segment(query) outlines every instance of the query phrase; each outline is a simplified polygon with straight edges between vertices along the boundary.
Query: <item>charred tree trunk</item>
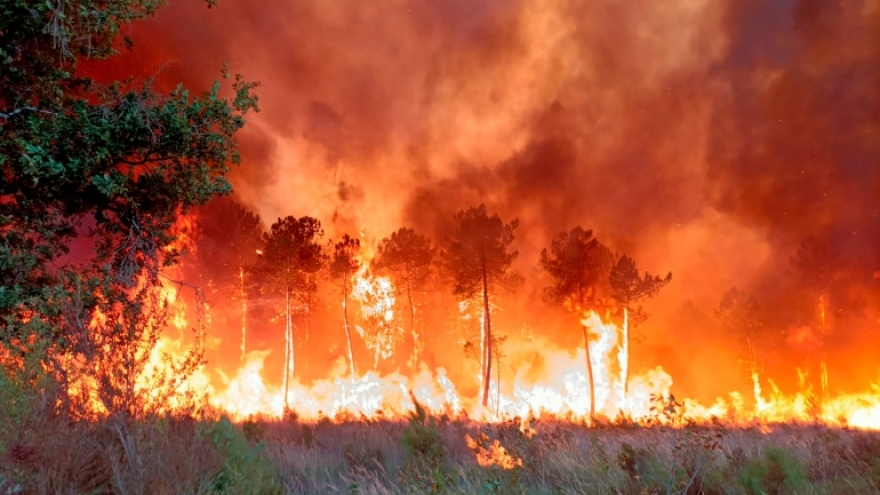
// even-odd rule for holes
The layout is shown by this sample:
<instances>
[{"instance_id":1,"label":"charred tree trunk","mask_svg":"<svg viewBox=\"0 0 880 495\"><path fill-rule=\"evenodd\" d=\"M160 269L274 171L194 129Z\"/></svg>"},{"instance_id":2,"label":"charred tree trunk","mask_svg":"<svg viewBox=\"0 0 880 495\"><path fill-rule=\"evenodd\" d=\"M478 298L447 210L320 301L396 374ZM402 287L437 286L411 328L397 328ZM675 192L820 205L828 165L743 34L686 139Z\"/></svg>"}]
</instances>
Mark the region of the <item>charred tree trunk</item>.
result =
<instances>
[{"instance_id":1,"label":"charred tree trunk","mask_svg":"<svg viewBox=\"0 0 880 495\"><path fill-rule=\"evenodd\" d=\"M484 260L482 268L483 296L483 311L484 315L483 324L484 329L483 336L483 356L484 360L483 373L483 386L481 403L485 408L488 404L492 366L491 341L492 343L488 288L488 277L485 262Z\"/></svg>"}]
</instances>

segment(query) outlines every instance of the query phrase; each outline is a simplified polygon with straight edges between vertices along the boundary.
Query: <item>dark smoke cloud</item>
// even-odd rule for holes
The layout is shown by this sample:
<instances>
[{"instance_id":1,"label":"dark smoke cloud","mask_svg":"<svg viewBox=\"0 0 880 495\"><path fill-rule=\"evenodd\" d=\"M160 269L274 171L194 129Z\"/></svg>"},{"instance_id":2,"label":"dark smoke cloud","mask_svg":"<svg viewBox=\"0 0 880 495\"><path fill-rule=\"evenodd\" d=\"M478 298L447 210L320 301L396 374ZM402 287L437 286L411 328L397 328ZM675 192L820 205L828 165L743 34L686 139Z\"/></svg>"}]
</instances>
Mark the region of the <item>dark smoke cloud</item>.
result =
<instances>
[{"instance_id":1,"label":"dark smoke cloud","mask_svg":"<svg viewBox=\"0 0 880 495\"><path fill-rule=\"evenodd\" d=\"M261 81L261 108L241 140L246 163L231 176L240 196L268 222L284 214L319 216L332 236L363 229L380 238L400 225L412 225L441 238L454 212L482 202L506 219L519 218L520 270L533 269L537 254L557 232L579 225L590 228L616 251L631 253L645 270L674 273L675 281L652 305L657 328L681 320L685 300L711 309L725 288L739 284L772 301L791 287L782 283L791 256L804 235L816 235L847 259L861 280L880 270L880 1L784 0L577 2L558 0L390 0L363 2L221 0L219 9L206 10L201 2L177 0L146 26L134 28L138 47L119 67L153 63L142 75L165 65L161 80L206 86L226 59L249 78ZM670 329L662 328L647 346L662 346ZM683 355L692 350L672 345L666 350Z\"/></svg>"}]
</instances>

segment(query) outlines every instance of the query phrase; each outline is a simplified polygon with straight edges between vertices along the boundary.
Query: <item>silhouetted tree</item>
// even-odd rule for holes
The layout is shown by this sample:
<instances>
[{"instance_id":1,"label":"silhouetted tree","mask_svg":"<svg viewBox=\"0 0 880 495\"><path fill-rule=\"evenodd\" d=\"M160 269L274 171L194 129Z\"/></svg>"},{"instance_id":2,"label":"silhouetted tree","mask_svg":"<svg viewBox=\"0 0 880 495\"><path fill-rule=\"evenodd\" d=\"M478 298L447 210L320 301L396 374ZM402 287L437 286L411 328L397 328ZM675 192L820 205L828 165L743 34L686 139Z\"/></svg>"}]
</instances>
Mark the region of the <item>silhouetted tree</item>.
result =
<instances>
[{"instance_id":1,"label":"silhouetted tree","mask_svg":"<svg viewBox=\"0 0 880 495\"><path fill-rule=\"evenodd\" d=\"M752 295L733 287L725 292L722 296L719 306L715 311L715 315L722 321L726 330L736 335L740 341L744 341L747 355L747 363L750 374L754 377L758 371L758 354L755 342L762 324L758 318L759 310L758 302Z\"/></svg>"},{"instance_id":2,"label":"silhouetted tree","mask_svg":"<svg viewBox=\"0 0 880 495\"><path fill-rule=\"evenodd\" d=\"M641 305L636 304L638 300L655 295L673 279L670 271L666 277L652 276L646 272L640 277L635 261L626 254L618 258L611 270L609 277L609 284L612 297L623 314L623 329L624 335L621 344L624 358L620 364L624 393L628 392L628 361L630 340L629 323L630 325L629 314L633 315L632 321L633 327L647 318L647 314Z\"/></svg>"},{"instance_id":3,"label":"silhouetted tree","mask_svg":"<svg viewBox=\"0 0 880 495\"><path fill-rule=\"evenodd\" d=\"M448 240L443 256L443 268L451 277L454 283L453 293L464 299L469 299L481 295L483 311L481 331L481 369L482 385L481 402L484 407L488 405L492 366L492 333L490 317L490 296L496 287L510 287L516 278L510 267L519 252L509 251L518 223L516 219L506 224L496 215L488 216L484 205L457 212L454 216L454 232Z\"/></svg>"},{"instance_id":4,"label":"silhouetted tree","mask_svg":"<svg viewBox=\"0 0 880 495\"><path fill-rule=\"evenodd\" d=\"M320 270L326 263L326 258L319 240L324 235L319 220L309 217L296 218L289 216L284 218L280 218L272 225L269 233L264 234L264 246L254 272L260 276L264 289L276 293L283 292L285 299L285 358L283 379L284 397L284 406L288 407L289 381L295 370L294 337L292 318L293 306L292 299L316 290L316 285L311 275Z\"/></svg>"},{"instance_id":5,"label":"silhouetted tree","mask_svg":"<svg viewBox=\"0 0 880 495\"><path fill-rule=\"evenodd\" d=\"M591 230L584 230L579 226L568 232L562 232L551 243L550 251L543 249L540 258L541 267L553 278L554 285L545 289L545 297L551 303L564 305L577 315L580 321L583 317L583 313L589 309L595 309L599 304L600 293L599 287L606 280L613 258L612 252L594 237ZM589 333L587 327L581 322L584 341L590 400L590 415L592 419L595 414L595 398L594 379L591 358Z\"/></svg>"},{"instance_id":6,"label":"silhouetted tree","mask_svg":"<svg viewBox=\"0 0 880 495\"><path fill-rule=\"evenodd\" d=\"M790 260L796 278L813 296L818 298L818 313L820 329L820 338L823 354L820 365L822 395L828 395L827 347L828 327L827 317L829 313L831 285L841 268L841 262L828 250L827 245L812 235L804 238L795 255Z\"/></svg>"},{"instance_id":7,"label":"silhouetted tree","mask_svg":"<svg viewBox=\"0 0 880 495\"><path fill-rule=\"evenodd\" d=\"M416 324L416 305L414 300L413 293L422 289L430 273L430 268L435 250L427 237L418 234L411 228L402 227L383 240L379 246L377 257L373 261L370 267L381 273L386 272L393 278L394 286L406 293L410 316L410 333L412 341L412 354L410 358L410 365L414 366L418 363L420 342Z\"/></svg>"},{"instance_id":8,"label":"silhouetted tree","mask_svg":"<svg viewBox=\"0 0 880 495\"><path fill-rule=\"evenodd\" d=\"M256 262L257 250L261 247L263 230L258 215L245 207L232 197L221 197L215 199L197 211L195 253L193 270L195 274L196 284L202 287L209 303L228 300L238 301L241 313L241 336L240 351L242 358L247 351L248 291L250 284L245 270Z\"/></svg>"},{"instance_id":9,"label":"silhouetted tree","mask_svg":"<svg viewBox=\"0 0 880 495\"><path fill-rule=\"evenodd\" d=\"M348 313L348 299L351 292L351 279L358 271L360 264L357 258L360 248L360 241L345 234L343 238L334 245L334 252L330 267L330 273L337 281L341 289L343 314L343 325L347 343L349 367L352 376L356 375Z\"/></svg>"}]
</instances>

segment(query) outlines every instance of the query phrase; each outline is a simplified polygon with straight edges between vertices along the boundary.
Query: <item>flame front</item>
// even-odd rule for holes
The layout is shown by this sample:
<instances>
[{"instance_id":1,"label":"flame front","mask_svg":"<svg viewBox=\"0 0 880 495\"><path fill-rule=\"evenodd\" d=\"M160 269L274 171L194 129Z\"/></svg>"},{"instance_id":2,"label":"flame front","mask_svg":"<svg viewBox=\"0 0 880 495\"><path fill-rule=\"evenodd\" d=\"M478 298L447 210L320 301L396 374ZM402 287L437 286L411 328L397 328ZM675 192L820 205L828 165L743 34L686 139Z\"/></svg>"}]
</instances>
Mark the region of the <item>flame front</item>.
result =
<instances>
[{"instance_id":1,"label":"flame front","mask_svg":"<svg viewBox=\"0 0 880 495\"><path fill-rule=\"evenodd\" d=\"M403 418L415 411L414 399L432 413L466 417L488 422L520 418L527 434L532 431L526 419L548 416L592 424L589 383L585 364L588 357L592 366L596 416L607 421L620 420L644 422L724 421L738 425L794 422L817 423L880 430L880 385L874 385L869 393L828 396L824 365L822 369L822 392L815 394L802 373L800 393L784 394L772 380L763 379L751 356L749 362L752 389L749 395L734 391L708 405L687 398L677 402L671 394L674 379L660 365L632 375L628 343L628 317L625 311L620 326L590 310L579 321L588 331L589 357L584 348L573 351L556 347L553 342L532 336L530 346L540 348L546 364L538 377L527 367L518 368L513 377L491 382L490 403L484 408L473 395L461 395L459 388L474 387L474 383L455 382L444 367L429 367L424 361L411 370L379 371L379 362L393 358L402 335L402 326L397 323L398 294L390 278L371 273L368 259L363 259L359 269L353 276L351 296L359 308L357 332L373 359L373 370L357 375L350 373L346 356L338 356L321 379L307 380L294 376L289 383L288 401L292 410L303 420L358 418ZM266 364L273 350L251 350L241 356L240 365L233 373L209 373L210 365L196 368L186 382L175 384L174 398L165 407L183 410L193 397L205 395L210 406L240 420L255 416L282 417L285 413L284 387L269 381ZM171 363L184 359L192 343L182 331L191 326L186 317L198 307L204 318L206 307L202 301L188 301L172 283L165 283L158 289L169 308L169 326L151 351L142 375L137 379L137 390L149 391L154 376L174 372ZM481 465L512 469L520 464L495 441L467 439ZM93 394L94 384L78 384L77 395ZM92 327L107 323L100 310L93 315ZM93 401L96 414L102 411L99 401ZM475 318L466 309L459 318Z\"/></svg>"},{"instance_id":2,"label":"flame front","mask_svg":"<svg viewBox=\"0 0 880 495\"><path fill-rule=\"evenodd\" d=\"M500 403L483 409L477 400L461 396L443 368L429 370L425 366L409 377L396 372L382 375L372 371L356 377L348 375L345 359L339 358L326 378L306 385L294 379L290 385L290 404L302 420L316 421L321 418L402 418L415 410L413 398L434 414L463 415L479 421L501 421L505 419L549 416L584 422L589 422L589 394L584 367L584 350L573 353L557 350L549 353L548 361L555 363L540 380L531 380L522 374L514 377L511 392L498 394ZM880 430L880 386L875 386L871 393L833 396L819 404L809 388L787 397L770 381L770 395L765 396L759 375L754 373L753 407L747 407L741 394L736 391L708 406L685 398L676 410L684 421L725 420L737 425L806 422ZM622 417L635 421L658 421L658 401L670 397L673 378L659 366L632 377L627 392L622 396L621 375L614 360L619 358L617 344L622 330L590 311L583 320L594 338L591 356L595 377L597 411L610 420ZM219 383L210 383L203 372L190 379L189 388L209 391L209 404L239 420L254 416L280 417L285 413L282 387L266 384L264 362L271 351L250 351L235 376L221 378ZM517 464L502 451L489 445L478 455L481 465L495 464L507 469ZM174 350L175 342L167 339L161 342L154 355ZM161 367L163 361L155 359L150 364Z\"/></svg>"}]
</instances>

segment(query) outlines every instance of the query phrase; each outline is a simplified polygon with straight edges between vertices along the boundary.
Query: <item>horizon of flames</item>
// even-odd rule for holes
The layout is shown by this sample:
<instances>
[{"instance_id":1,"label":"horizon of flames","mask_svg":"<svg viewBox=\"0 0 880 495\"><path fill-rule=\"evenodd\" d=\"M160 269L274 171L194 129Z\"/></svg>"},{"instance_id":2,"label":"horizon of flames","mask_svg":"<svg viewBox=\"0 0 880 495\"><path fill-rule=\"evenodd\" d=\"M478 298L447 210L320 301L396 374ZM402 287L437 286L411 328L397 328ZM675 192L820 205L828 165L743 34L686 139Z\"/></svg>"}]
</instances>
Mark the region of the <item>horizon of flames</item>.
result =
<instances>
[{"instance_id":1,"label":"horizon of flames","mask_svg":"<svg viewBox=\"0 0 880 495\"><path fill-rule=\"evenodd\" d=\"M352 377L344 357L336 360L326 378L306 385L293 378L290 383L289 400L296 415L303 421L316 421L322 418L403 419L415 410L414 398L430 413L464 417L485 422L549 416L564 420L590 423L590 409L584 348L574 351L548 348L545 355L549 364L541 379L527 379L523 371L518 372L511 383L504 382L500 394L496 380L491 385L490 404L484 408L473 398L460 396L444 368L429 369L423 363L411 377L396 373L380 375L372 370ZM880 429L880 383L869 392L826 397L820 401L809 387L804 385L800 393L785 396L771 380L762 380L757 372L752 373L751 405L747 405L746 394L734 390L708 406L689 399L672 402L672 377L660 366L630 377L627 388L622 383L628 357L622 341L622 329L589 310L582 319L591 336L590 360L593 368L597 418L603 421L626 420L645 422L721 421L734 425L764 425L789 422L813 423L869 429ZM203 392L211 406L239 421L257 416L280 418L284 416L283 387L268 384L263 364L272 350L252 350L244 355L240 368L231 376L221 375L220 383L213 383L204 368L198 370L181 390ZM361 300L369 302L361 311L376 313L384 323L393 323L394 295L390 280L372 275L366 267L357 272L354 284ZM165 335L153 351L150 368L160 369L165 366L162 354L183 355L186 347L181 340ZM172 324L178 331L185 328L185 302L171 295L170 301L178 306Z\"/></svg>"},{"instance_id":2,"label":"horizon of flames","mask_svg":"<svg viewBox=\"0 0 880 495\"><path fill-rule=\"evenodd\" d=\"M507 380L500 391L497 379L491 382L489 406L483 407L476 398L461 397L443 367L431 369L421 362L418 372L408 377L397 372L381 375L372 370L352 377L345 356L335 360L326 378L305 385L293 376L288 393L292 411L302 420L366 418L371 419L403 419L416 410L415 399L429 412L488 422L545 417L591 423L585 349L557 349L547 340L538 338L533 344L543 349L548 367L540 379L527 379L525 370L519 370L510 384ZM603 320L595 311L587 311L581 321L590 334L590 362L593 369L596 420L609 421L620 420L683 425L683 421L721 421L736 426L797 422L880 430L880 382L867 393L817 397L799 372L802 392L785 396L772 380L766 380L770 393L765 392L759 372L752 370L751 407L743 394L736 390L706 406L688 398L676 403L671 394L673 379L660 365L625 379L630 365L626 338L627 318L621 327ZM190 410L192 396L204 395L209 405L239 421L256 416L281 418L285 415L283 386L269 384L264 373L265 360L272 350L252 350L243 355L241 365L231 377L219 371L221 383L213 382L203 364L185 382L176 384L175 394L167 404L171 409ZM357 331L374 353L375 359L387 358L402 328L394 322L396 296L391 279L373 274L368 267L376 251L365 247L358 258L360 268L353 277L351 297L359 302L362 316L377 327L371 331L358 326ZM157 290L170 309L168 326L152 350L146 367L135 388L148 391L154 375L168 374L175 360L183 359L189 350L186 337L188 302L178 295L180 288L166 281ZM506 453L487 442L472 440L471 448L491 462L505 459ZM189 223L182 220L182 234L178 242L187 244ZM99 312L93 316L92 325L100 325L103 317ZM210 313L205 303L205 307L203 324L210 324ZM102 414L102 406L94 401L94 413Z\"/></svg>"}]
</instances>

